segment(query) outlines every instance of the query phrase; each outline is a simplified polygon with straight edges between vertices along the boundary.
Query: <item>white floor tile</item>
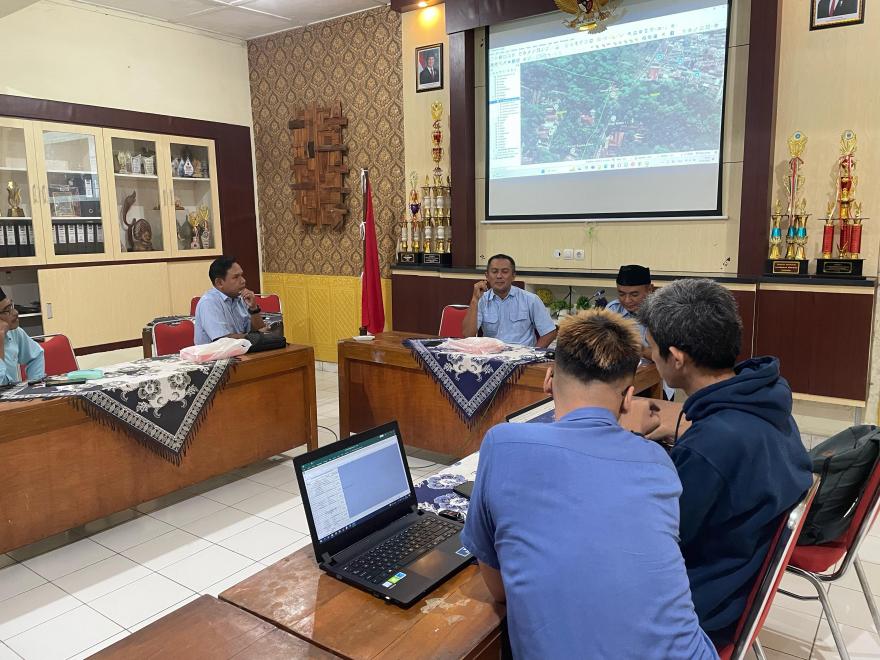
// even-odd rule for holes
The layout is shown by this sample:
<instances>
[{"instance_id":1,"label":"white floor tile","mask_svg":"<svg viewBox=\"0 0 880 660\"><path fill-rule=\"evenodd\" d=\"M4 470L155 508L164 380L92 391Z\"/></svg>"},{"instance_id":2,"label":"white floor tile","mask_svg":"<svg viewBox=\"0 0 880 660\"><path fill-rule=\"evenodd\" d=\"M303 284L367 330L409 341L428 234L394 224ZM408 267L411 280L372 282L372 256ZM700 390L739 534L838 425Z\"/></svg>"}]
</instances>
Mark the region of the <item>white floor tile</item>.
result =
<instances>
[{"instance_id":1,"label":"white floor tile","mask_svg":"<svg viewBox=\"0 0 880 660\"><path fill-rule=\"evenodd\" d=\"M880 564L880 536L874 535L867 535L859 549L859 556L862 561L873 562L871 563Z\"/></svg>"},{"instance_id":2,"label":"white floor tile","mask_svg":"<svg viewBox=\"0 0 880 660\"><path fill-rule=\"evenodd\" d=\"M55 580L55 584L74 596L87 603L144 577L150 573L149 569L140 565L121 555L117 555Z\"/></svg>"},{"instance_id":3,"label":"white floor tile","mask_svg":"<svg viewBox=\"0 0 880 660\"><path fill-rule=\"evenodd\" d=\"M211 542L216 543L256 525L263 521L261 517L233 508L228 508L184 526L186 531Z\"/></svg>"},{"instance_id":4,"label":"white floor tile","mask_svg":"<svg viewBox=\"0 0 880 660\"><path fill-rule=\"evenodd\" d=\"M51 581L113 556L115 552L89 539L85 539L23 562L26 566L46 579Z\"/></svg>"},{"instance_id":5,"label":"white floor tile","mask_svg":"<svg viewBox=\"0 0 880 660\"><path fill-rule=\"evenodd\" d=\"M829 597L835 617L840 624L859 628L870 631L875 631L866 599L861 592L836 585L832 585L829 591ZM880 599L875 599L875 603L880 607Z\"/></svg>"},{"instance_id":6,"label":"white floor tile","mask_svg":"<svg viewBox=\"0 0 880 660\"><path fill-rule=\"evenodd\" d=\"M125 629L124 631L107 639L96 645L86 650L71 657L69 660L85 660L102 650L127 637L131 633Z\"/></svg>"},{"instance_id":7,"label":"white floor tile","mask_svg":"<svg viewBox=\"0 0 880 660\"><path fill-rule=\"evenodd\" d=\"M332 432L324 428L318 428L318 443L319 447L324 447L337 441L339 435L338 428L334 428Z\"/></svg>"},{"instance_id":8,"label":"white floor tile","mask_svg":"<svg viewBox=\"0 0 880 660\"><path fill-rule=\"evenodd\" d=\"M204 493L203 496L229 506L248 498L268 490L268 486L247 478L242 478L220 487Z\"/></svg>"},{"instance_id":9,"label":"white floor tile","mask_svg":"<svg viewBox=\"0 0 880 660\"><path fill-rule=\"evenodd\" d=\"M137 563L145 566L154 571L179 561L209 546L210 542L182 530L176 529L168 533L122 552L122 554Z\"/></svg>"},{"instance_id":10,"label":"white floor tile","mask_svg":"<svg viewBox=\"0 0 880 660\"><path fill-rule=\"evenodd\" d=\"M219 542L220 545L251 559L257 561L295 542L301 537L301 533L271 521L264 521L262 523Z\"/></svg>"},{"instance_id":11,"label":"white floor tile","mask_svg":"<svg viewBox=\"0 0 880 660\"><path fill-rule=\"evenodd\" d=\"M311 538L309 535L305 535L292 544L262 559L261 562L264 566L270 566L300 549L311 544Z\"/></svg>"},{"instance_id":12,"label":"white floor tile","mask_svg":"<svg viewBox=\"0 0 880 660\"><path fill-rule=\"evenodd\" d=\"M875 634L853 627L841 625L841 630L847 650L852 660L877 660L880 656L880 638ZM819 628L811 659L820 660L839 660L840 656L834 643L828 623L823 620Z\"/></svg>"},{"instance_id":13,"label":"white floor tile","mask_svg":"<svg viewBox=\"0 0 880 660\"><path fill-rule=\"evenodd\" d=\"M777 592L773 602L773 607L780 607L797 612L804 613L817 618L822 615L822 609L821 604L818 600L810 601L801 601ZM805 579L789 573L785 573L780 584L780 588L804 596L816 596L815 588Z\"/></svg>"},{"instance_id":14,"label":"white floor tile","mask_svg":"<svg viewBox=\"0 0 880 660\"><path fill-rule=\"evenodd\" d=\"M760 634L761 642L765 647L805 659L809 657L820 619L809 615L778 607L775 601Z\"/></svg>"},{"instance_id":15,"label":"white floor tile","mask_svg":"<svg viewBox=\"0 0 880 660\"><path fill-rule=\"evenodd\" d=\"M218 582L208 587L202 591L202 595L210 595L218 598L220 593L236 585L265 568L263 564L259 562L254 562L253 564Z\"/></svg>"},{"instance_id":16,"label":"white floor tile","mask_svg":"<svg viewBox=\"0 0 880 660\"><path fill-rule=\"evenodd\" d=\"M0 553L0 570L17 562L13 558L6 554Z\"/></svg>"},{"instance_id":17,"label":"white floor tile","mask_svg":"<svg viewBox=\"0 0 880 660\"><path fill-rule=\"evenodd\" d=\"M53 535L22 547L17 548L8 552L9 557L18 562L23 562L27 560L47 553L70 544L88 536L79 530L68 530L68 531Z\"/></svg>"},{"instance_id":18,"label":"white floor tile","mask_svg":"<svg viewBox=\"0 0 880 660\"><path fill-rule=\"evenodd\" d=\"M296 495L300 494L298 481L294 480L289 482L283 483L276 486L276 489L284 491Z\"/></svg>"},{"instance_id":19,"label":"white floor tile","mask_svg":"<svg viewBox=\"0 0 880 660\"><path fill-rule=\"evenodd\" d=\"M767 660L795 660L797 657L771 649L764 646L764 652ZM746 660L758 660L754 654L751 650L746 656Z\"/></svg>"},{"instance_id":20,"label":"white floor tile","mask_svg":"<svg viewBox=\"0 0 880 660\"><path fill-rule=\"evenodd\" d=\"M880 564L863 561L861 563L866 575L872 591L875 596L880 597ZM854 567L851 567L841 579L832 584L855 590L861 591L861 586Z\"/></svg>"},{"instance_id":21,"label":"white floor tile","mask_svg":"<svg viewBox=\"0 0 880 660\"><path fill-rule=\"evenodd\" d=\"M129 629L136 624L147 619L195 594L189 589L160 574L153 573L91 602L92 607L125 628Z\"/></svg>"},{"instance_id":22,"label":"white floor tile","mask_svg":"<svg viewBox=\"0 0 880 660\"><path fill-rule=\"evenodd\" d=\"M268 519L278 515L288 510L301 503L301 497L275 488L235 504L235 508Z\"/></svg>"},{"instance_id":23,"label":"white floor tile","mask_svg":"<svg viewBox=\"0 0 880 660\"><path fill-rule=\"evenodd\" d=\"M280 484L285 483L296 479L292 461L286 460L260 472L253 474L249 477L251 480L271 487L275 487Z\"/></svg>"},{"instance_id":24,"label":"white floor tile","mask_svg":"<svg viewBox=\"0 0 880 660\"><path fill-rule=\"evenodd\" d=\"M46 583L31 590L8 599L0 603L0 641L5 641L10 638L82 605L80 601L53 584Z\"/></svg>"},{"instance_id":25,"label":"white floor tile","mask_svg":"<svg viewBox=\"0 0 880 660\"><path fill-rule=\"evenodd\" d=\"M175 529L170 525L150 516L141 516L91 537L96 542L117 552L121 552L127 549L143 543Z\"/></svg>"},{"instance_id":26,"label":"white floor tile","mask_svg":"<svg viewBox=\"0 0 880 660\"><path fill-rule=\"evenodd\" d=\"M149 515L175 527L180 527L223 509L226 505L211 499L198 495L178 503L151 513Z\"/></svg>"},{"instance_id":27,"label":"white floor tile","mask_svg":"<svg viewBox=\"0 0 880 660\"><path fill-rule=\"evenodd\" d=\"M206 549L170 566L163 568L159 572L169 578L195 591L200 592L211 585L251 565L252 561L225 548L217 546L212 546Z\"/></svg>"},{"instance_id":28,"label":"white floor tile","mask_svg":"<svg viewBox=\"0 0 880 660\"><path fill-rule=\"evenodd\" d=\"M0 641L0 660L21 660L19 656L10 649L4 644Z\"/></svg>"},{"instance_id":29,"label":"white floor tile","mask_svg":"<svg viewBox=\"0 0 880 660\"><path fill-rule=\"evenodd\" d=\"M270 519L274 522L306 535L310 533L306 516L303 505L300 504Z\"/></svg>"},{"instance_id":30,"label":"white floor tile","mask_svg":"<svg viewBox=\"0 0 880 660\"><path fill-rule=\"evenodd\" d=\"M7 640L8 646L26 660L64 660L124 631L121 627L86 605L82 605Z\"/></svg>"},{"instance_id":31,"label":"white floor tile","mask_svg":"<svg viewBox=\"0 0 880 660\"><path fill-rule=\"evenodd\" d=\"M200 594L193 593L191 596L148 618L134 625L129 628L130 632L135 632L170 614L184 606L190 602L200 597Z\"/></svg>"},{"instance_id":32,"label":"white floor tile","mask_svg":"<svg viewBox=\"0 0 880 660\"><path fill-rule=\"evenodd\" d=\"M19 594L26 592L46 582L46 579L31 570L22 564L14 564L6 568L0 570L0 603Z\"/></svg>"}]
</instances>

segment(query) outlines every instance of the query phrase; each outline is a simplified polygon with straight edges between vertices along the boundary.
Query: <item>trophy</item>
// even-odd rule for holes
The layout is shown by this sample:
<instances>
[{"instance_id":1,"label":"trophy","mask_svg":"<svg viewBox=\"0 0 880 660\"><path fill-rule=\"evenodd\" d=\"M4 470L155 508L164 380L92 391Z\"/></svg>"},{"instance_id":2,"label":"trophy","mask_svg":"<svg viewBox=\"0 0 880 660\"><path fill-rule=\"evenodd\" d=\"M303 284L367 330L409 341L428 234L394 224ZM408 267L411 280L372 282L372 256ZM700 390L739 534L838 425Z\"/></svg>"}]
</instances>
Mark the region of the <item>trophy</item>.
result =
<instances>
[{"instance_id":1,"label":"trophy","mask_svg":"<svg viewBox=\"0 0 880 660\"><path fill-rule=\"evenodd\" d=\"M442 183L442 169L440 166L443 151L442 144L442 137L441 120L443 112L442 102L436 101L431 105L431 113L433 121L432 128L432 159L435 163L435 167L433 171L434 185L439 187Z\"/></svg>"},{"instance_id":2,"label":"trophy","mask_svg":"<svg viewBox=\"0 0 880 660\"><path fill-rule=\"evenodd\" d=\"M806 201L800 197L800 192L804 184L805 178L799 171L805 163L801 157L807 144L807 136L800 131L796 131L787 141L791 158L788 162L788 175L784 183L788 198L787 206L784 213L780 201L776 202L774 212L771 216L770 245L766 266L766 273L774 275L806 275L808 271L809 261L806 255L807 231L806 225L810 214L806 213ZM781 257L781 246L783 238L783 222L785 226L785 254Z\"/></svg>"},{"instance_id":3,"label":"trophy","mask_svg":"<svg viewBox=\"0 0 880 660\"><path fill-rule=\"evenodd\" d=\"M448 175L444 186L443 170L440 166L443 154L442 142L443 138L441 123L443 108L441 102L434 102L431 107L432 123L431 139L432 143L431 155L435 166L432 172L432 179L426 176L425 184L422 188L425 207L424 216L426 236L425 253L423 259L423 263L439 266L451 266L450 233L451 186ZM430 234L430 242L426 241Z\"/></svg>"},{"instance_id":4,"label":"trophy","mask_svg":"<svg viewBox=\"0 0 880 660\"><path fill-rule=\"evenodd\" d=\"M824 227L822 257L817 260L817 275L826 276L864 279L862 274L864 259L860 258L862 232L862 206L855 198L855 190L858 184L858 177L854 174L857 162L853 155L857 149L857 137L853 130L845 130L841 137L841 155L837 163L837 188L835 200L828 203L826 223ZM839 230L836 257L833 253L835 222Z\"/></svg>"},{"instance_id":5,"label":"trophy","mask_svg":"<svg viewBox=\"0 0 880 660\"><path fill-rule=\"evenodd\" d=\"M8 207L7 217L17 217L21 218L26 217L23 209L21 206L21 189L19 185L13 181L9 181L7 187L9 209Z\"/></svg>"},{"instance_id":6,"label":"trophy","mask_svg":"<svg viewBox=\"0 0 880 660\"><path fill-rule=\"evenodd\" d=\"M410 196L410 202L408 208L404 213L400 228L400 237L398 247L398 263L416 264L421 263L420 236L421 232L419 218L422 207L417 190L417 184L418 178L416 173L412 172L410 178L411 187Z\"/></svg>"}]
</instances>

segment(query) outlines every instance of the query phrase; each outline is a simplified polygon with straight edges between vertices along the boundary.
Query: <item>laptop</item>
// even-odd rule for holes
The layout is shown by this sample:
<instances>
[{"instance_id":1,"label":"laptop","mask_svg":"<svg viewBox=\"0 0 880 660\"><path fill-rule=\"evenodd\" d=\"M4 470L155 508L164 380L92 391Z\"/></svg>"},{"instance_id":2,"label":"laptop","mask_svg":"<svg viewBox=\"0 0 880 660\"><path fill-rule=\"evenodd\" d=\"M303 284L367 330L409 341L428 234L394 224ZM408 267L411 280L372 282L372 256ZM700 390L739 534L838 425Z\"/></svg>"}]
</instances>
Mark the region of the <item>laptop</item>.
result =
<instances>
[{"instance_id":1,"label":"laptop","mask_svg":"<svg viewBox=\"0 0 880 660\"><path fill-rule=\"evenodd\" d=\"M555 403L552 397L542 400L514 412L506 416L506 421L510 423L551 423L555 421Z\"/></svg>"},{"instance_id":2,"label":"laptop","mask_svg":"<svg viewBox=\"0 0 880 660\"><path fill-rule=\"evenodd\" d=\"M459 535L463 525L430 512L419 510L397 422L392 422L294 458L294 465L318 566L330 575L401 607L408 608L473 560L472 554L462 546Z\"/></svg>"}]
</instances>

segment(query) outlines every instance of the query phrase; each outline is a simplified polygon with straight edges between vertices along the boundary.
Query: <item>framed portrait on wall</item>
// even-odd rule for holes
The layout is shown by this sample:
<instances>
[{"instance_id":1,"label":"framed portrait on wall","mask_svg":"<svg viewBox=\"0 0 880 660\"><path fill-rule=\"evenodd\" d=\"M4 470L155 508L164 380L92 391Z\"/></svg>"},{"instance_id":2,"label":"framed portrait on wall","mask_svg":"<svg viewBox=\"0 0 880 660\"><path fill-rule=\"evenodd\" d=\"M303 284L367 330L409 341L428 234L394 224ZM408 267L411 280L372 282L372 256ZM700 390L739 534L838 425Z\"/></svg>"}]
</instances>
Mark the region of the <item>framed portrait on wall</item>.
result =
<instances>
[{"instance_id":1,"label":"framed portrait on wall","mask_svg":"<svg viewBox=\"0 0 880 660\"><path fill-rule=\"evenodd\" d=\"M811 0L810 30L812 30L849 25L860 24L864 22L865 4L866 0Z\"/></svg>"},{"instance_id":2,"label":"framed portrait on wall","mask_svg":"<svg viewBox=\"0 0 880 660\"><path fill-rule=\"evenodd\" d=\"M443 44L435 44L416 48L416 92L421 92L439 90L443 88Z\"/></svg>"}]
</instances>

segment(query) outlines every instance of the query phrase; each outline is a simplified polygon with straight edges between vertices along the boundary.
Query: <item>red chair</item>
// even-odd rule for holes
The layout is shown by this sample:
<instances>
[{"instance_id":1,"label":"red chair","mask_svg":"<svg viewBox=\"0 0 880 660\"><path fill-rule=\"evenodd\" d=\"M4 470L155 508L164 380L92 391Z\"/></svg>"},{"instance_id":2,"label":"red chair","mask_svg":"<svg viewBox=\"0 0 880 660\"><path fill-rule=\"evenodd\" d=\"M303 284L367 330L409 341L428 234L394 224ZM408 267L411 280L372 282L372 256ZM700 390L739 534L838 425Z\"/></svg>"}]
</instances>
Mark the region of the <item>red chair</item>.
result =
<instances>
[{"instance_id":1,"label":"red chair","mask_svg":"<svg viewBox=\"0 0 880 660\"><path fill-rule=\"evenodd\" d=\"M462 324L468 309L468 305L451 304L444 307L442 312L440 326L438 334L441 337L447 337L458 338L463 337Z\"/></svg>"},{"instance_id":2,"label":"red chair","mask_svg":"<svg viewBox=\"0 0 880 660\"><path fill-rule=\"evenodd\" d=\"M158 356L179 353L181 349L194 345L194 323L186 318L180 321L168 322L158 322L153 327L153 338L154 354Z\"/></svg>"},{"instance_id":3,"label":"red chair","mask_svg":"<svg viewBox=\"0 0 880 660\"><path fill-rule=\"evenodd\" d=\"M77 360L69 340L64 334L51 334L33 337L34 341L40 343L44 351L45 369L46 376L55 376L78 370Z\"/></svg>"},{"instance_id":4,"label":"red chair","mask_svg":"<svg viewBox=\"0 0 880 660\"><path fill-rule=\"evenodd\" d=\"M282 313L280 298L277 294L256 294L255 296L256 302L263 312L272 313Z\"/></svg>"},{"instance_id":5,"label":"red chair","mask_svg":"<svg viewBox=\"0 0 880 660\"><path fill-rule=\"evenodd\" d=\"M192 298L191 302L190 311L190 316L195 316L196 312L196 308L198 303L200 299L200 295Z\"/></svg>"},{"instance_id":6,"label":"red chair","mask_svg":"<svg viewBox=\"0 0 880 660\"><path fill-rule=\"evenodd\" d=\"M814 476L812 485L803 498L783 516L754 585L749 595L745 609L738 623L732 643L718 650L720 660L744 660L749 648L753 648L755 654L759 660L766 660L758 637L796 544L808 512L819 486L819 478Z\"/></svg>"},{"instance_id":7,"label":"red chair","mask_svg":"<svg viewBox=\"0 0 880 660\"><path fill-rule=\"evenodd\" d=\"M822 545L796 547L788 568L789 572L804 578L815 587L818 596L803 596L782 590L784 594L799 600L820 600L840 657L844 660L848 660L849 656L843 637L833 611L823 582L833 582L842 578L850 567L854 567L869 608L876 630L880 635L880 614L874 601L872 591L858 556L858 550L870 530L880 511L880 459L878 459L867 482L866 486L858 502L849 527L839 539ZM831 573L826 572L839 563L839 567Z\"/></svg>"}]
</instances>

